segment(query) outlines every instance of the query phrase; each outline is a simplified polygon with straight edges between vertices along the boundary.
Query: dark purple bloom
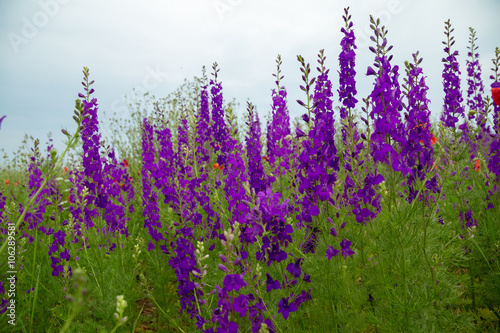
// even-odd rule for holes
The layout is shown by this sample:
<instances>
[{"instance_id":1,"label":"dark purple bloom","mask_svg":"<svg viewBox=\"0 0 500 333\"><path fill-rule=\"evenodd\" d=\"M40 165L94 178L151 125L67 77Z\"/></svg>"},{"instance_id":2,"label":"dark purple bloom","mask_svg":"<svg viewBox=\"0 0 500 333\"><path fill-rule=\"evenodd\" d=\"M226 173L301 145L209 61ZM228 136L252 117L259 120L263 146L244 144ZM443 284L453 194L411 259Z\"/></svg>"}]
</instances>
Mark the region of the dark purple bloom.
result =
<instances>
[{"instance_id":1,"label":"dark purple bloom","mask_svg":"<svg viewBox=\"0 0 500 333\"><path fill-rule=\"evenodd\" d=\"M276 290L281 288L280 282L277 280L273 280L269 273L266 273L267 277L266 284L266 290L268 293L273 290Z\"/></svg>"},{"instance_id":2,"label":"dark purple bloom","mask_svg":"<svg viewBox=\"0 0 500 333\"><path fill-rule=\"evenodd\" d=\"M477 219L473 219L473 215L472 210L468 210L468 211L464 213L461 211L459 212L459 216L462 221L462 229L468 228L469 229L477 226Z\"/></svg>"},{"instance_id":3,"label":"dark purple bloom","mask_svg":"<svg viewBox=\"0 0 500 333\"><path fill-rule=\"evenodd\" d=\"M234 299L233 304L234 311L240 314L240 317L244 317L246 315L248 308L248 296L244 295L240 295Z\"/></svg>"},{"instance_id":4,"label":"dark purple bloom","mask_svg":"<svg viewBox=\"0 0 500 333\"><path fill-rule=\"evenodd\" d=\"M1 117L0 118L0 128L1 130L1 125L3 121L6 117L6 115L5 115Z\"/></svg>"},{"instance_id":5,"label":"dark purple bloom","mask_svg":"<svg viewBox=\"0 0 500 333\"><path fill-rule=\"evenodd\" d=\"M229 292L233 290L238 292L241 288L246 286L248 284L241 278L243 277L237 274L228 274L230 275L226 275L223 282L224 288L227 292Z\"/></svg>"},{"instance_id":6,"label":"dark purple bloom","mask_svg":"<svg viewBox=\"0 0 500 333\"><path fill-rule=\"evenodd\" d=\"M304 259L302 258L298 258L295 263L289 263L286 268L286 270L296 278L300 277L300 276L302 273L301 268L301 264Z\"/></svg>"},{"instance_id":7,"label":"dark purple bloom","mask_svg":"<svg viewBox=\"0 0 500 333\"><path fill-rule=\"evenodd\" d=\"M325 257L327 257L329 261L331 258L339 254L339 250L335 249L334 250L332 246L328 246Z\"/></svg>"},{"instance_id":8,"label":"dark purple bloom","mask_svg":"<svg viewBox=\"0 0 500 333\"><path fill-rule=\"evenodd\" d=\"M348 239L343 239L340 243L342 255L345 257L343 258L352 257L353 253L355 252L350 249L351 241L346 240Z\"/></svg>"},{"instance_id":9,"label":"dark purple bloom","mask_svg":"<svg viewBox=\"0 0 500 333\"><path fill-rule=\"evenodd\" d=\"M293 303L289 303L289 298L282 298L278 303L278 309L279 307L278 313L281 313L284 319L287 320L290 312L294 312L297 311L297 306L292 302Z\"/></svg>"}]
</instances>

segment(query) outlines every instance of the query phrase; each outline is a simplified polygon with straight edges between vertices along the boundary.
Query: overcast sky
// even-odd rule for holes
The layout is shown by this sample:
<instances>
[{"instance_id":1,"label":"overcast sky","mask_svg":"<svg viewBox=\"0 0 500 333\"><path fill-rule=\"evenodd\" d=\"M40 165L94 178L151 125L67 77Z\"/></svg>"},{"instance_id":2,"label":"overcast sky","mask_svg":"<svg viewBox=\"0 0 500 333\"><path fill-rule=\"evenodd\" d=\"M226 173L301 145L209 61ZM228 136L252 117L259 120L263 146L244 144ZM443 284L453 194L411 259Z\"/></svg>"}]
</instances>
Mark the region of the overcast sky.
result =
<instances>
[{"instance_id":1,"label":"overcast sky","mask_svg":"<svg viewBox=\"0 0 500 333\"><path fill-rule=\"evenodd\" d=\"M19 146L25 133L39 138L45 143L48 131L53 133L57 149L62 147L63 135L59 133L62 127L74 130L72 115L77 94L82 91L82 66L89 67L100 109L107 112L127 113L122 97L131 94L134 87L140 91L149 90L156 96L165 96L174 90L186 79L201 75L202 65L210 69L214 61L218 62L225 100L235 98L241 104L240 115L249 100L255 104L262 120L269 111L274 81L272 75L276 70L276 56L281 53L283 64L282 73L285 77L282 83L288 90L289 108L292 118L303 112L295 100L305 98L298 86L301 80L297 55L301 53L315 71L318 51L324 48L335 91L334 97L337 104L338 72L343 7L350 6L358 46L356 68L359 100L367 96L373 85L373 77L365 77L366 69L374 60L368 49L370 43L369 14L379 17L389 30L388 41L393 45L394 63L402 67L404 60L411 60L411 54L418 50L424 59L422 65L430 89L431 109L435 118L440 112L444 95L441 84L444 30L444 22L451 18L462 74L462 90L466 93L465 66L470 26L477 31L480 57L486 88L491 83L488 78L495 47L500 45L500 0L382 0L366 1L314 0L308 1L220 0L171 1L167 0L130 1L106 0L48 0L32 1L0 0L0 117L6 115L0 130L0 147L10 154Z\"/></svg>"}]
</instances>

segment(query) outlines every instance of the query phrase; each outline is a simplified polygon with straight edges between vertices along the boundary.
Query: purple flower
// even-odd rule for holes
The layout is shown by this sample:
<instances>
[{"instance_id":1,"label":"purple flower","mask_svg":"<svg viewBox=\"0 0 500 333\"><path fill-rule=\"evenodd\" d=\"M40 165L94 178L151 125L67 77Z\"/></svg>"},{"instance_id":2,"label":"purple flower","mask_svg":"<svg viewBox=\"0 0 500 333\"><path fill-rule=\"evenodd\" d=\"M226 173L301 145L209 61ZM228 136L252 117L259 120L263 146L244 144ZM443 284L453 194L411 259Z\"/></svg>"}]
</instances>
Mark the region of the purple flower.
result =
<instances>
[{"instance_id":1,"label":"purple flower","mask_svg":"<svg viewBox=\"0 0 500 333\"><path fill-rule=\"evenodd\" d=\"M299 201L302 207L302 212L296 216L301 226L307 225L311 229L312 216L320 215L319 207L321 202L330 200L333 193L333 185L337 179L337 171L339 171L339 160L335 140L335 133L332 95L332 84L328 76L329 71L325 66L326 57L323 50L318 54L319 72L317 79L308 80L308 76L304 74L303 79L307 87L311 86L314 81L313 107L307 109L314 114L313 125L310 129L307 140L301 140L303 150L298 157L299 171L297 175L299 182L298 190L305 195ZM304 246L312 245L315 240L316 231L307 232ZM309 64L306 65L303 57L297 56L302 65L301 72L310 73ZM301 87L309 94L308 88ZM314 251L314 246L307 251ZM307 124L311 126L309 118Z\"/></svg>"},{"instance_id":2,"label":"purple flower","mask_svg":"<svg viewBox=\"0 0 500 333\"><path fill-rule=\"evenodd\" d=\"M462 229L468 228L469 229L477 226L477 219L473 219L473 215L472 210L468 210L465 214L461 211L459 212L459 216L462 221Z\"/></svg>"},{"instance_id":3,"label":"purple flower","mask_svg":"<svg viewBox=\"0 0 500 333\"><path fill-rule=\"evenodd\" d=\"M142 144L142 158L143 156L142 166L143 208L144 226L155 241L159 241L163 238L161 234L157 233L155 227L161 228L161 224L159 214L159 207L157 201L157 195L153 181L157 174L157 166L155 163L154 134L153 127L145 117L143 121Z\"/></svg>"},{"instance_id":4,"label":"purple flower","mask_svg":"<svg viewBox=\"0 0 500 333\"><path fill-rule=\"evenodd\" d=\"M280 85L280 80L283 79L280 68L282 63L280 54L276 61L277 63L277 74L273 74L276 80L277 89L273 89L272 94L272 111L270 116L271 120L267 127L267 147L266 154L273 173L281 177L281 172L289 171L290 167L288 163L289 157L292 152L292 147L289 140L285 139L285 137L291 134L290 125L290 118L286 100L287 94L286 89Z\"/></svg>"},{"instance_id":5,"label":"purple flower","mask_svg":"<svg viewBox=\"0 0 500 333\"><path fill-rule=\"evenodd\" d=\"M214 63L213 67L214 73L214 79L210 81L211 88L211 92L212 116L213 126L211 130L213 137L212 147L217 151L220 149L222 150L222 154L218 155L217 161L221 166L226 164L224 153L230 150L227 146L228 142L229 132L226 124L224 118L223 98L222 89L222 83L217 81L217 74L219 70L217 67L217 63Z\"/></svg>"},{"instance_id":6,"label":"purple flower","mask_svg":"<svg viewBox=\"0 0 500 333\"><path fill-rule=\"evenodd\" d=\"M233 304L234 311L240 314L240 317L244 317L246 315L248 308L248 297L245 295L240 295L234 299Z\"/></svg>"},{"instance_id":7,"label":"purple flower","mask_svg":"<svg viewBox=\"0 0 500 333\"><path fill-rule=\"evenodd\" d=\"M459 53L456 51L452 52L451 47L454 43L454 37L450 35L452 32L450 20L445 22L445 34L447 38L444 50L447 55L448 56L441 61L444 63L444 68L442 76L443 78L443 86L445 94L444 103L444 111L440 118L445 127L454 128L459 120L459 117L464 118L464 110L461 104L463 100L461 91L460 90L460 76L459 65L456 59Z\"/></svg>"},{"instance_id":8,"label":"purple flower","mask_svg":"<svg viewBox=\"0 0 500 333\"><path fill-rule=\"evenodd\" d=\"M267 277L266 284L266 290L268 293L273 290L276 290L281 289L281 286L279 281L277 280L273 280L269 273L266 273Z\"/></svg>"},{"instance_id":9,"label":"purple flower","mask_svg":"<svg viewBox=\"0 0 500 333\"><path fill-rule=\"evenodd\" d=\"M69 261L71 257L69 254L68 250L67 249L63 249L65 250L60 254L60 258L62 259L66 259L64 260Z\"/></svg>"},{"instance_id":10,"label":"purple flower","mask_svg":"<svg viewBox=\"0 0 500 333\"><path fill-rule=\"evenodd\" d=\"M302 258L298 258L295 263L290 263L287 265L286 270L296 278L300 277L300 276L302 273L301 268L301 264L304 259Z\"/></svg>"},{"instance_id":11,"label":"purple flower","mask_svg":"<svg viewBox=\"0 0 500 333\"><path fill-rule=\"evenodd\" d=\"M353 253L355 252L350 249L351 241L346 240L348 239L343 239L340 243L342 255L345 257L343 258L352 257Z\"/></svg>"},{"instance_id":12,"label":"purple flower","mask_svg":"<svg viewBox=\"0 0 500 333\"><path fill-rule=\"evenodd\" d=\"M428 88L425 83L425 77L422 76L422 70L419 66L422 60L418 58L418 51L413 56L414 62L411 64L406 62L407 70L406 88L407 92L406 96L408 101L407 106L408 113L405 113L405 131L407 134L406 141L402 149L401 154L404 160L404 166L411 169L408 175L406 184L409 188L408 193L408 201L411 203L415 198L417 194L415 188L416 181L425 179L426 173L431 169L433 162L433 149L431 140L432 136L430 129L430 111L428 107L429 100L426 98Z\"/></svg>"},{"instance_id":13,"label":"purple flower","mask_svg":"<svg viewBox=\"0 0 500 333\"><path fill-rule=\"evenodd\" d=\"M249 183L256 193L264 191L267 185L267 178L265 174L261 156L262 152L262 148L260 142L261 132L260 127L260 123L257 112L254 112L254 106L250 103L248 103L248 115L247 124L249 127L247 136L245 137L247 152L249 176Z\"/></svg>"},{"instance_id":14,"label":"purple flower","mask_svg":"<svg viewBox=\"0 0 500 333\"><path fill-rule=\"evenodd\" d=\"M194 293L196 292L198 297L203 296L200 290L196 289L195 284L191 279L192 272L195 271L199 273L199 268L197 268L195 249L191 242L181 236L175 240L175 246L173 249L173 254L169 261L170 266L174 269L178 280L178 292L180 297L181 311L186 310L186 312L191 314L191 318L199 314L196 304L196 298ZM180 231L178 235L188 234L188 230L183 230L184 232Z\"/></svg>"},{"instance_id":15,"label":"purple flower","mask_svg":"<svg viewBox=\"0 0 500 333\"><path fill-rule=\"evenodd\" d=\"M205 146L205 142L210 142L211 134L210 120L209 99L207 85L201 86L200 99L200 105L199 112L196 116L197 120L196 127L196 144L198 152L198 156L200 156L200 162L207 162L209 159L209 154Z\"/></svg>"},{"instance_id":16,"label":"purple flower","mask_svg":"<svg viewBox=\"0 0 500 333\"><path fill-rule=\"evenodd\" d=\"M393 171L404 171L405 174L409 171L403 169L401 162L401 158L395 147L405 145L404 129L401 123L400 111L402 110L401 93L398 81L398 66L392 67L390 63L392 56L388 56L388 52L393 46L387 47L387 31L385 27L379 28L379 21L375 22L372 16L370 16L371 25L375 35L373 39L376 43L376 48L370 46L370 50L376 55L374 66L378 68L378 72L373 70L375 78L374 88L370 96L372 108L370 116L374 121L374 132L371 137L372 143L372 155L374 162L381 162L392 166Z\"/></svg>"},{"instance_id":17,"label":"purple flower","mask_svg":"<svg viewBox=\"0 0 500 333\"><path fill-rule=\"evenodd\" d=\"M278 309L279 307L278 313L281 313L284 319L287 320L289 316L289 313L297 311L297 307L292 301L291 305L289 302L289 298L282 298L278 303Z\"/></svg>"},{"instance_id":18,"label":"purple flower","mask_svg":"<svg viewBox=\"0 0 500 333\"><path fill-rule=\"evenodd\" d=\"M229 292L233 290L238 292L241 288L246 286L248 284L241 278L243 277L237 274L230 274L225 276L223 283L224 287L224 291Z\"/></svg>"},{"instance_id":19,"label":"purple flower","mask_svg":"<svg viewBox=\"0 0 500 333\"><path fill-rule=\"evenodd\" d=\"M334 250L332 246L328 246L325 257L327 257L329 261L331 258L339 254L339 250L335 249Z\"/></svg>"},{"instance_id":20,"label":"purple flower","mask_svg":"<svg viewBox=\"0 0 500 333\"><path fill-rule=\"evenodd\" d=\"M342 105L340 109L340 115L341 119L346 119L348 116L348 109L353 109L358 101L354 96L357 94L355 78L356 72L354 68L355 66L355 49L357 48L355 44L355 37L353 29L353 23L351 20L351 16L348 11L349 7L344 10L343 18L346 26L341 28L341 31L344 35L340 43L342 50L339 56L339 65L341 70L339 72L339 89L337 90L339 94L339 100Z\"/></svg>"}]
</instances>

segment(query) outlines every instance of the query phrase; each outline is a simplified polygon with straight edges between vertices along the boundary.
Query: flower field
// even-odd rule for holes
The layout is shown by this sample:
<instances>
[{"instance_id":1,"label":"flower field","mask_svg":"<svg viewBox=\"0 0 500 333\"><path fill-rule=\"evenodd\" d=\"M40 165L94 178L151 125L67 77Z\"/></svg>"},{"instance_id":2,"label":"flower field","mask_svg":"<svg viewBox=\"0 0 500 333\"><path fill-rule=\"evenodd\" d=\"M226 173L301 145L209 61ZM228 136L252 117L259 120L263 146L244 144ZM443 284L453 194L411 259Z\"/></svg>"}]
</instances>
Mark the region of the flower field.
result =
<instances>
[{"instance_id":1,"label":"flower field","mask_svg":"<svg viewBox=\"0 0 500 333\"><path fill-rule=\"evenodd\" d=\"M270 111L264 123L250 101L240 125L232 103L225 102L219 65L165 99L132 106L129 119L112 119L108 136L103 135L102 118L88 67L83 69L83 87L74 106L75 129L62 131L68 137L65 151L55 151L50 139L45 148L38 139L26 140L11 160L5 160L0 170L0 332L488 332L500 332L500 47L486 76L480 65L476 32L470 27L468 50L456 50L451 21L444 23L443 86L445 96L441 110L432 110L440 118L432 120L421 56L416 52L403 64L396 65L391 54L390 32L371 16L373 66L356 69L356 33L348 8L344 10L341 46L338 63L339 82L332 82L323 49L314 65L298 55L304 95L290 99L284 86L281 57L277 56ZM357 96L356 83L366 79L374 84L369 96ZM302 116L292 121L289 112L290 102L302 108ZM461 60L466 67L468 80L461 82Z\"/></svg>"}]
</instances>

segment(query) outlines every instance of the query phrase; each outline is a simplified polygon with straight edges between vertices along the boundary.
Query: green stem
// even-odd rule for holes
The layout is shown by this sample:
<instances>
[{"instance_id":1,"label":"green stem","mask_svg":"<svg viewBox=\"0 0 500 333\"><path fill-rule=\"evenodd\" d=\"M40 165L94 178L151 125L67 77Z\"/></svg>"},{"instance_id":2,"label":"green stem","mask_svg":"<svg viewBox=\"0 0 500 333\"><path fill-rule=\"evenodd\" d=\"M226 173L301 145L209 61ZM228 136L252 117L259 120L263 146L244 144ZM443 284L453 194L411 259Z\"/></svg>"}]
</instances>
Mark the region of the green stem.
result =
<instances>
[{"instance_id":1,"label":"green stem","mask_svg":"<svg viewBox=\"0 0 500 333\"><path fill-rule=\"evenodd\" d=\"M33 264L32 271L32 275L34 278L34 273L36 260L36 256L38 240L38 227L36 227L35 232L35 244L33 258L32 264ZM30 306L32 306L32 311L30 321L30 332L31 332L33 324L33 318L35 305L34 303ZM30 292L30 305L32 300L32 295ZM35 299L34 302L36 301Z\"/></svg>"}]
</instances>

